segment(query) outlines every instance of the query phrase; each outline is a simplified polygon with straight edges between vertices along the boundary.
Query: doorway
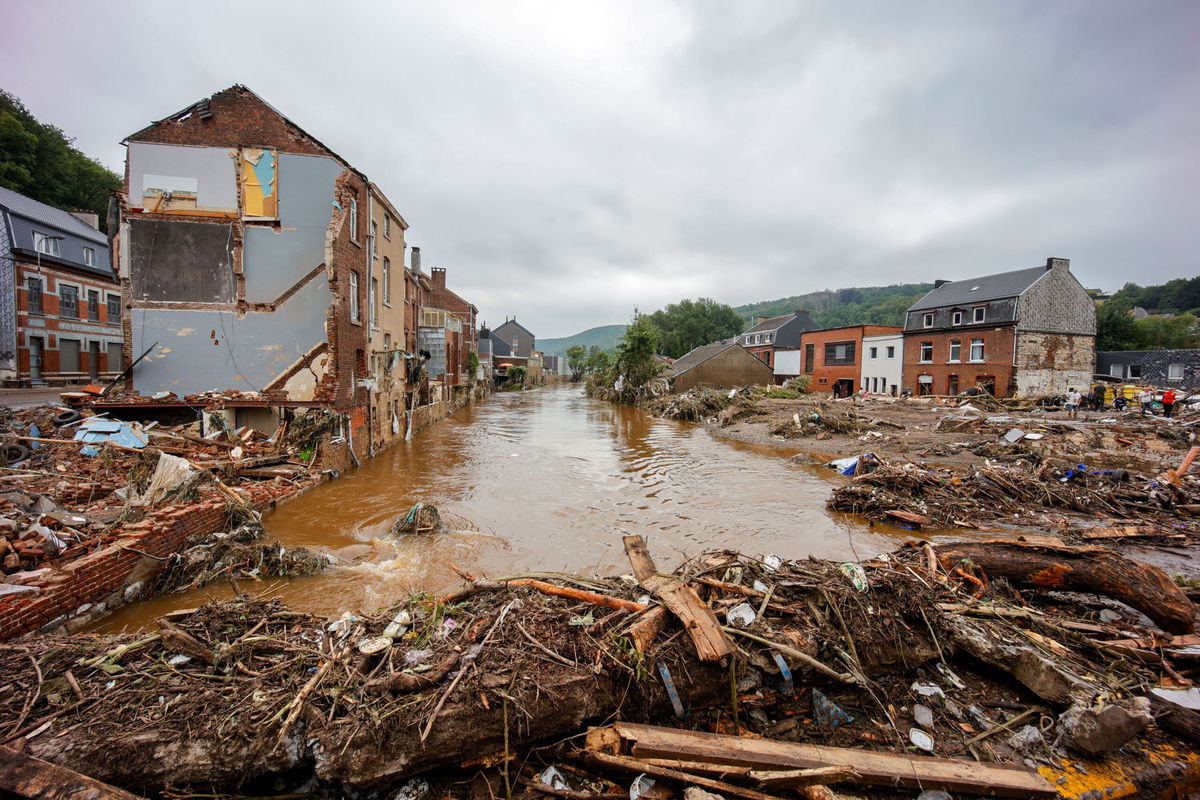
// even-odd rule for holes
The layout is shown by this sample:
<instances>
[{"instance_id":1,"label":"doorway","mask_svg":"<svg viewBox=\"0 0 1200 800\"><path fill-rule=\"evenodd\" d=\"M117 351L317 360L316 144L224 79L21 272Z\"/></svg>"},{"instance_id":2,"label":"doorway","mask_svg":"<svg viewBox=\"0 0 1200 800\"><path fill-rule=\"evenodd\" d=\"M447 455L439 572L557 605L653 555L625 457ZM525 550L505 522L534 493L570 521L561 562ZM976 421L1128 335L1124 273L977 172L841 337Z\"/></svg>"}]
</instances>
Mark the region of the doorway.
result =
<instances>
[{"instance_id":1,"label":"doorway","mask_svg":"<svg viewBox=\"0 0 1200 800\"><path fill-rule=\"evenodd\" d=\"M31 384L40 385L44 384L43 371L44 338L40 336L30 336L29 341L30 374Z\"/></svg>"},{"instance_id":2,"label":"doorway","mask_svg":"<svg viewBox=\"0 0 1200 800\"><path fill-rule=\"evenodd\" d=\"M99 381L99 373L100 341L89 341L89 360L88 369L90 380L94 383Z\"/></svg>"},{"instance_id":3,"label":"doorway","mask_svg":"<svg viewBox=\"0 0 1200 800\"><path fill-rule=\"evenodd\" d=\"M854 392L854 381L851 379L838 379L836 383L835 396L843 398L850 397Z\"/></svg>"}]
</instances>

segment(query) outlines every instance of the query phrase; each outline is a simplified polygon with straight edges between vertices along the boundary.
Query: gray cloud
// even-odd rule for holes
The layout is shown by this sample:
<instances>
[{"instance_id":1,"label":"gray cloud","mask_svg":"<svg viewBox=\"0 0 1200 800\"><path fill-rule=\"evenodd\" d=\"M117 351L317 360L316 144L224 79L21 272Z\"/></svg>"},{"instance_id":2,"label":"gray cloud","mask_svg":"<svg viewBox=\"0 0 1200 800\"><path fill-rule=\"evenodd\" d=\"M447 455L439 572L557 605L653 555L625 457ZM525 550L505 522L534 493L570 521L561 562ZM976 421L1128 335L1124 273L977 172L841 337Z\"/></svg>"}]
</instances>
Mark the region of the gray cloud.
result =
<instances>
[{"instance_id":1,"label":"gray cloud","mask_svg":"<svg viewBox=\"0 0 1200 800\"><path fill-rule=\"evenodd\" d=\"M58 11L9 2L0 41L4 83L39 116L76 136L80 147L120 172L122 136L232 83L244 83L376 180L411 223L409 238L490 321L514 314L541 336L565 335L688 296L711 296L733 304L826 288L960 277L1036 264L1049 255L1067 256L1084 284L1114 289L1129 279L1149 283L1197 273L1200 115L1200 5L1184 0L1139 4L1080 2L842 2L834 3L717 2L457 3L439 9L416 3L350 3L335 11L316 3L141 4L124 9L84 2L52 4Z\"/></svg>"}]
</instances>

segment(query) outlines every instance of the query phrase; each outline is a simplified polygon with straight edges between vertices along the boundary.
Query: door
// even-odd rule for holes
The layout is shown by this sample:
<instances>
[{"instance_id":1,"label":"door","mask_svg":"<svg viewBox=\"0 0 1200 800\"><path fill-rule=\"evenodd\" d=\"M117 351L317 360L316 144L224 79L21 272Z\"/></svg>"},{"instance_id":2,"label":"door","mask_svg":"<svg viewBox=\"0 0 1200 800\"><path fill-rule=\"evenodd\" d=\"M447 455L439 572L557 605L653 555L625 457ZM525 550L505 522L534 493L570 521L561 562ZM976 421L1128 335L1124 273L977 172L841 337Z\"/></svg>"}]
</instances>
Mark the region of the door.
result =
<instances>
[{"instance_id":1,"label":"door","mask_svg":"<svg viewBox=\"0 0 1200 800\"><path fill-rule=\"evenodd\" d=\"M99 381L99 370L100 342L94 340L89 342L88 365L89 378L94 382Z\"/></svg>"},{"instance_id":2,"label":"door","mask_svg":"<svg viewBox=\"0 0 1200 800\"><path fill-rule=\"evenodd\" d=\"M947 394L951 396L955 396L959 394L959 377L956 375L950 375L948 379Z\"/></svg>"},{"instance_id":3,"label":"door","mask_svg":"<svg viewBox=\"0 0 1200 800\"><path fill-rule=\"evenodd\" d=\"M31 383L43 383L42 367L43 363L44 342L44 338L39 336L31 336L29 340L30 360L30 373Z\"/></svg>"}]
</instances>

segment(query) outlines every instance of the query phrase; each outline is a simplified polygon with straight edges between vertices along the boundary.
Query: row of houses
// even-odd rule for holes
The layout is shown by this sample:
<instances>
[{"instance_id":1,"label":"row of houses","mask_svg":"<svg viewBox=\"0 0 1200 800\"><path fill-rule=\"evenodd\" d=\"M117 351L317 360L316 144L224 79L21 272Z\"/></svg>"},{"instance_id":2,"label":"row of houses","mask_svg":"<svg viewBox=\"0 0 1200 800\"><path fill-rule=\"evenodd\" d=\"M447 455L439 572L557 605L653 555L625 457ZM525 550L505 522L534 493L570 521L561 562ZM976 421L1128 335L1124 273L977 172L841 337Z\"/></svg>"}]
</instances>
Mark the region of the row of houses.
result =
<instances>
[{"instance_id":1,"label":"row of houses","mask_svg":"<svg viewBox=\"0 0 1200 800\"><path fill-rule=\"evenodd\" d=\"M127 396L97 402L112 413L202 415L205 425L254 428L268 435L313 408L331 412L336 423L331 441L351 460L366 456L465 400L475 378L469 367L477 339L477 307L447 287L446 269L422 270L420 248L406 244L407 221L379 185L244 86L237 85L195 103L126 137L125 184L111 205L105 237L92 219L82 218L0 189L2 214L0 302L0 376L10 386L120 378Z\"/></svg>"},{"instance_id":2,"label":"row of houses","mask_svg":"<svg viewBox=\"0 0 1200 800\"><path fill-rule=\"evenodd\" d=\"M863 388L876 394L954 395L976 386L998 396L1035 396L1063 393L1071 386L1086 387L1091 382L1096 362L1095 349L1096 317L1093 301L1070 270L1069 259L1048 258L1044 265L959 281L937 280L933 289L908 309L903 326L859 325L820 330L806 311L757 320L753 326L733 339L693 351L674 363L668 374L678 392L700 385L733 385L739 383L779 383L801 375L810 376L813 390L844 396Z\"/></svg>"}]
</instances>

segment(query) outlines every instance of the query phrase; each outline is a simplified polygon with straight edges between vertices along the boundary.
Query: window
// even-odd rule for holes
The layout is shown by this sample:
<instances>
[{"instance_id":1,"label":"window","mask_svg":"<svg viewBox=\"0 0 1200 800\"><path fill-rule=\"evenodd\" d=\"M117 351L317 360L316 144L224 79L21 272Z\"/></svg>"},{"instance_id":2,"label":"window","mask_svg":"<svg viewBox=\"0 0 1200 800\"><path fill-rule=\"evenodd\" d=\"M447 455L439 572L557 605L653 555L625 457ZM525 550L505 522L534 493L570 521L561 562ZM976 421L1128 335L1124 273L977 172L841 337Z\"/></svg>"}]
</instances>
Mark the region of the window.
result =
<instances>
[{"instance_id":1,"label":"window","mask_svg":"<svg viewBox=\"0 0 1200 800\"><path fill-rule=\"evenodd\" d=\"M28 277L27 282L28 308L30 314L43 314L42 287L42 283L40 279L35 277Z\"/></svg>"},{"instance_id":2,"label":"window","mask_svg":"<svg viewBox=\"0 0 1200 800\"><path fill-rule=\"evenodd\" d=\"M934 321L934 314L931 312L923 314L923 327L928 328L933 327Z\"/></svg>"},{"instance_id":3,"label":"window","mask_svg":"<svg viewBox=\"0 0 1200 800\"><path fill-rule=\"evenodd\" d=\"M369 282L368 307L369 324L372 329L377 328L378 324L377 304L378 292L378 280L372 277Z\"/></svg>"},{"instance_id":4,"label":"window","mask_svg":"<svg viewBox=\"0 0 1200 800\"><path fill-rule=\"evenodd\" d=\"M40 253L55 256L60 256L60 242L63 237L59 236L55 236L34 232L33 236L34 238L35 250Z\"/></svg>"},{"instance_id":5,"label":"window","mask_svg":"<svg viewBox=\"0 0 1200 800\"><path fill-rule=\"evenodd\" d=\"M1167 381L1182 381L1184 377L1184 364L1180 363L1173 363L1168 365L1167 376Z\"/></svg>"},{"instance_id":6,"label":"window","mask_svg":"<svg viewBox=\"0 0 1200 800\"><path fill-rule=\"evenodd\" d=\"M984 361L985 357L984 344L984 340L981 338L971 339L970 346L970 360L974 362L979 362Z\"/></svg>"},{"instance_id":7,"label":"window","mask_svg":"<svg viewBox=\"0 0 1200 800\"><path fill-rule=\"evenodd\" d=\"M933 359L933 343L930 341L922 341L920 347L920 363L931 363Z\"/></svg>"},{"instance_id":8,"label":"window","mask_svg":"<svg viewBox=\"0 0 1200 800\"><path fill-rule=\"evenodd\" d=\"M824 362L827 365L838 364L854 364L856 355L856 342L832 342L825 345L825 353Z\"/></svg>"},{"instance_id":9,"label":"window","mask_svg":"<svg viewBox=\"0 0 1200 800\"><path fill-rule=\"evenodd\" d=\"M121 313L120 302L120 296L115 294L108 294L107 299L107 321L111 324L116 324L120 322Z\"/></svg>"},{"instance_id":10,"label":"window","mask_svg":"<svg viewBox=\"0 0 1200 800\"><path fill-rule=\"evenodd\" d=\"M88 317L89 321L93 321L98 322L100 318L100 292L97 290L89 290L87 303Z\"/></svg>"},{"instance_id":11,"label":"window","mask_svg":"<svg viewBox=\"0 0 1200 800\"><path fill-rule=\"evenodd\" d=\"M511 347L512 355L516 355L518 351L519 347L519 338L517 334L513 334L511 338Z\"/></svg>"},{"instance_id":12,"label":"window","mask_svg":"<svg viewBox=\"0 0 1200 800\"><path fill-rule=\"evenodd\" d=\"M390 290L391 278L391 272L390 259L384 256L382 268L382 286L383 292L382 301L384 305L390 307L391 303L391 294Z\"/></svg>"},{"instance_id":13,"label":"window","mask_svg":"<svg viewBox=\"0 0 1200 800\"><path fill-rule=\"evenodd\" d=\"M772 336L771 334L764 334L763 340L764 342L769 344L771 342Z\"/></svg>"},{"instance_id":14,"label":"window","mask_svg":"<svg viewBox=\"0 0 1200 800\"><path fill-rule=\"evenodd\" d=\"M752 344L752 337L746 335L745 340L745 344L748 345Z\"/></svg>"},{"instance_id":15,"label":"window","mask_svg":"<svg viewBox=\"0 0 1200 800\"><path fill-rule=\"evenodd\" d=\"M973 323L981 323L985 321L985 306L978 306L973 308Z\"/></svg>"},{"instance_id":16,"label":"window","mask_svg":"<svg viewBox=\"0 0 1200 800\"><path fill-rule=\"evenodd\" d=\"M94 266L95 262L95 252L94 248L87 247L83 247L83 260L85 265L90 266Z\"/></svg>"},{"instance_id":17,"label":"window","mask_svg":"<svg viewBox=\"0 0 1200 800\"><path fill-rule=\"evenodd\" d=\"M78 291L76 287L60 284L59 289L60 306L59 315L60 317L78 318Z\"/></svg>"},{"instance_id":18,"label":"window","mask_svg":"<svg viewBox=\"0 0 1200 800\"><path fill-rule=\"evenodd\" d=\"M1138 364L1128 364L1128 378L1133 379L1140 379L1142 376L1142 365Z\"/></svg>"},{"instance_id":19,"label":"window","mask_svg":"<svg viewBox=\"0 0 1200 800\"><path fill-rule=\"evenodd\" d=\"M815 350L815 344L806 344L804 352L804 372L807 374L812 374L814 370Z\"/></svg>"},{"instance_id":20,"label":"window","mask_svg":"<svg viewBox=\"0 0 1200 800\"><path fill-rule=\"evenodd\" d=\"M350 300L350 320L358 323L360 314L359 301L359 281L357 272L351 271L349 274Z\"/></svg>"},{"instance_id":21,"label":"window","mask_svg":"<svg viewBox=\"0 0 1200 800\"><path fill-rule=\"evenodd\" d=\"M378 256L377 242L378 234L378 225L373 219L371 222L371 252L373 258Z\"/></svg>"},{"instance_id":22,"label":"window","mask_svg":"<svg viewBox=\"0 0 1200 800\"><path fill-rule=\"evenodd\" d=\"M353 241L357 241L358 237L358 208L357 199L352 197L350 201L350 209L349 214L350 218L349 223L350 236Z\"/></svg>"},{"instance_id":23,"label":"window","mask_svg":"<svg viewBox=\"0 0 1200 800\"><path fill-rule=\"evenodd\" d=\"M120 372L122 368L122 347L121 343L115 342L109 342L107 345L107 354L108 358L107 371L114 373Z\"/></svg>"},{"instance_id":24,"label":"window","mask_svg":"<svg viewBox=\"0 0 1200 800\"><path fill-rule=\"evenodd\" d=\"M955 326L962 324L962 311L953 311L951 317L951 324Z\"/></svg>"},{"instance_id":25,"label":"window","mask_svg":"<svg viewBox=\"0 0 1200 800\"><path fill-rule=\"evenodd\" d=\"M389 353L392 348L391 333L384 333L384 349L385 353Z\"/></svg>"},{"instance_id":26,"label":"window","mask_svg":"<svg viewBox=\"0 0 1200 800\"><path fill-rule=\"evenodd\" d=\"M955 339L949 341L949 362L961 362L961 344L960 340Z\"/></svg>"},{"instance_id":27,"label":"window","mask_svg":"<svg viewBox=\"0 0 1200 800\"><path fill-rule=\"evenodd\" d=\"M951 396L959 395L959 376L956 374L952 374L948 376L947 390L947 394Z\"/></svg>"},{"instance_id":28,"label":"window","mask_svg":"<svg viewBox=\"0 0 1200 800\"><path fill-rule=\"evenodd\" d=\"M869 350L869 357L872 359L878 359L878 347L871 347Z\"/></svg>"},{"instance_id":29,"label":"window","mask_svg":"<svg viewBox=\"0 0 1200 800\"><path fill-rule=\"evenodd\" d=\"M1110 377L1123 378L1124 376L1124 365L1118 363L1110 365Z\"/></svg>"},{"instance_id":30,"label":"window","mask_svg":"<svg viewBox=\"0 0 1200 800\"><path fill-rule=\"evenodd\" d=\"M888 346L886 349L886 357L889 359L893 359L895 356L895 346Z\"/></svg>"},{"instance_id":31,"label":"window","mask_svg":"<svg viewBox=\"0 0 1200 800\"><path fill-rule=\"evenodd\" d=\"M391 236L391 219L389 214L385 213L384 216L384 237L390 240Z\"/></svg>"},{"instance_id":32,"label":"window","mask_svg":"<svg viewBox=\"0 0 1200 800\"><path fill-rule=\"evenodd\" d=\"M81 351L81 344L80 340L59 338L58 342L60 354L60 372L81 372L81 367L80 355Z\"/></svg>"}]
</instances>

